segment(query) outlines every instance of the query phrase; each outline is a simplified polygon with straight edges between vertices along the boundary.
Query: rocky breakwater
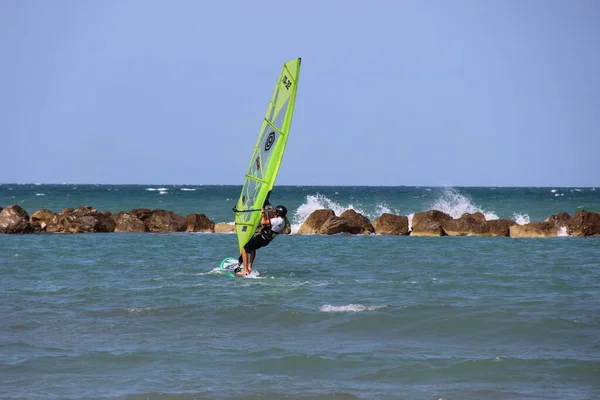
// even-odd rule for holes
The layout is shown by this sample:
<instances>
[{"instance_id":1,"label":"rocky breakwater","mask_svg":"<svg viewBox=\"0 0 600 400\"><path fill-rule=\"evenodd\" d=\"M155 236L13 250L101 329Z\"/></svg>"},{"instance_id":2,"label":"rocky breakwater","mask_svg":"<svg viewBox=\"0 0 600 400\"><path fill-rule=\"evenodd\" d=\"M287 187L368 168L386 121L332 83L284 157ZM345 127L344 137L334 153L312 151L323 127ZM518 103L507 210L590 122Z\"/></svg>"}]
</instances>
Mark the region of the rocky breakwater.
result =
<instances>
[{"instance_id":1,"label":"rocky breakwater","mask_svg":"<svg viewBox=\"0 0 600 400\"><path fill-rule=\"evenodd\" d=\"M570 236L600 236L600 214L579 210L572 217L567 213L555 214L544 221L520 225L513 221L505 219L487 220L482 213L464 214L458 218L454 218L447 214L437 210L431 210L414 214L411 227L407 216L384 213L372 222L368 218L352 209L346 210L338 216L331 209L320 209L311 213L298 230L298 234L365 234L431 236L502 236L520 238ZM46 209L38 210L30 216L20 205L12 205L2 209L0 206L0 233L21 234L46 232L57 233L126 232L235 232L233 224L216 224L204 214L189 214L186 218L171 211L159 209L152 210L141 208L115 214L108 212L99 212L92 207L66 208L60 214ZM288 219L284 234L292 233Z\"/></svg>"},{"instance_id":2,"label":"rocky breakwater","mask_svg":"<svg viewBox=\"0 0 600 400\"><path fill-rule=\"evenodd\" d=\"M0 208L0 233L17 234L38 233L42 232L61 233L121 232L215 232L215 223L203 214L190 214L185 218L173 212L160 209L136 209L126 212L120 212L116 214L109 212L99 212L92 207L66 208L60 213L45 209L38 210L30 216L20 205L11 205L4 209Z\"/></svg>"},{"instance_id":3,"label":"rocky breakwater","mask_svg":"<svg viewBox=\"0 0 600 400\"><path fill-rule=\"evenodd\" d=\"M572 217L566 213L561 213L550 217L545 221L519 225L514 221L505 219L487 220L482 213L464 214L458 218L454 218L447 214L437 210L431 210L414 214L412 221L412 226L409 230L409 217L385 213L379 217L371 224L368 219L352 210L347 210L338 217L329 208L313 211L298 230L298 234L336 234L340 233L357 234L368 234L426 236L501 236L518 238L527 237L587 236L600 236L600 214L579 210Z\"/></svg>"}]
</instances>

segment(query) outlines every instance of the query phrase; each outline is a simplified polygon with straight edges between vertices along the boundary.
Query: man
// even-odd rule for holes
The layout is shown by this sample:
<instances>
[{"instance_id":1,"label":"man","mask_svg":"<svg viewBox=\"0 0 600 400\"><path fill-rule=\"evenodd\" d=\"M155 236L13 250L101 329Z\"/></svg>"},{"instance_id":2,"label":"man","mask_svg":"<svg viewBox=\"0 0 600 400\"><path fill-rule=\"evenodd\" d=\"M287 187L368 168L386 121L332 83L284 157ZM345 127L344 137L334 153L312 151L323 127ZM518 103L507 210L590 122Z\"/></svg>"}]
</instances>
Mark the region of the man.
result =
<instances>
[{"instance_id":1,"label":"man","mask_svg":"<svg viewBox=\"0 0 600 400\"><path fill-rule=\"evenodd\" d=\"M240 266L237 267L234 272L239 275L247 275L252 271L252 267L256 254L257 249L267 246L276 235L282 232L286 225L284 217L287 215L287 208L279 204L275 209L275 218L269 218L268 212L263 208L261 209L262 213L260 222L263 226L260 232L250 239L247 244L243 247L241 256L239 260Z\"/></svg>"}]
</instances>

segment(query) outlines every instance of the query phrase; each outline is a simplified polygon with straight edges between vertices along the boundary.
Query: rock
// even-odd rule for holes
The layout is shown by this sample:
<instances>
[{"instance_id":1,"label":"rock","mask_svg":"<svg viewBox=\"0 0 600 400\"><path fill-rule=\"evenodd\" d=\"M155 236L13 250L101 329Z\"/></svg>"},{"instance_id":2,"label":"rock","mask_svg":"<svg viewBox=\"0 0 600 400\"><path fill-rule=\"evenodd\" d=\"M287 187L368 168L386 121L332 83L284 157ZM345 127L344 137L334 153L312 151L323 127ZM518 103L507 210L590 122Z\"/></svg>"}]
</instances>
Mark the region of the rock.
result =
<instances>
[{"instance_id":1,"label":"rock","mask_svg":"<svg viewBox=\"0 0 600 400\"><path fill-rule=\"evenodd\" d=\"M81 233L104 232L113 232L115 228L115 222L111 217L98 212L95 208L88 207L80 207L76 209L65 209L59 214L55 215L46 227L46 232L63 233Z\"/></svg>"},{"instance_id":2,"label":"rock","mask_svg":"<svg viewBox=\"0 0 600 400\"><path fill-rule=\"evenodd\" d=\"M326 220L321 227L317 233L322 234L329 235L347 232L349 228L347 220L341 217L336 217L338 216L333 215Z\"/></svg>"},{"instance_id":3,"label":"rock","mask_svg":"<svg viewBox=\"0 0 600 400\"><path fill-rule=\"evenodd\" d=\"M159 209L153 211L151 216L144 221L149 232L182 232L186 230L187 226L187 222L185 218L171 211Z\"/></svg>"},{"instance_id":4,"label":"rock","mask_svg":"<svg viewBox=\"0 0 600 400\"><path fill-rule=\"evenodd\" d=\"M346 220L348 226L346 232L353 234L371 234L375 231L373 226L367 217L366 217L352 209L348 209L343 212L340 217Z\"/></svg>"},{"instance_id":5,"label":"rock","mask_svg":"<svg viewBox=\"0 0 600 400\"><path fill-rule=\"evenodd\" d=\"M98 211L92 207L90 206L81 206L83 207L79 207L71 211L70 213L72 213L80 215L94 215L98 213Z\"/></svg>"},{"instance_id":6,"label":"rock","mask_svg":"<svg viewBox=\"0 0 600 400\"><path fill-rule=\"evenodd\" d=\"M97 229L98 229L97 232L114 232L116 225L112 218L111 217L112 213L108 212L110 213L107 214L103 212L102 213L98 213L99 222L100 224Z\"/></svg>"},{"instance_id":7,"label":"rock","mask_svg":"<svg viewBox=\"0 0 600 400\"><path fill-rule=\"evenodd\" d=\"M234 224L224 223L217 223L219 224L215 224L215 232L218 233L228 233L235 232L235 226Z\"/></svg>"},{"instance_id":8,"label":"rock","mask_svg":"<svg viewBox=\"0 0 600 400\"><path fill-rule=\"evenodd\" d=\"M373 226L376 234L389 235L409 235L408 221L408 217L396 215L388 213L384 213L374 221Z\"/></svg>"},{"instance_id":9,"label":"rock","mask_svg":"<svg viewBox=\"0 0 600 400\"><path fill-rule=\"evenodd\" d=\"M512 226L519 225L515 221L504 219L499 219L495 220L491 220L486 222L487 228L487 232L482 236L510 236L510 227Z\"/></svg>"},{"instance_id":10,"label":"rock","mask_svg":"<svg viewBox=\"0 0 600 400\"><path fill-rule=\"evenodd\" d=\"M488 228L485 217L481 212L478 212L473 214L465 213L459 218L455 219L445 220L441 221L441 226L446 235L453 236L482 236L488 233Z\"/></svg>"},{"instance_id":11,"label":"rock","mask_svg":"<svg viewBox=\"0 0 600 400\"><path fill-rule=\"evenodd\" d=\"M578 210L573 216L570 220L567 225L567 233L572 236L596 236L600 235L600 214L598 213L588 212L584 210Z\"/></svg>"},{"instance_id":12,"label":"rock","mask_svg":"<svg viewBox=\"0 0 600 400\"><path fill-rule=\"evenodd\" d=\"M558 236L559 227L555 226L553 223L547 222L534 222L529 224L521 225L514 225L510 227L510 238L531 238L550 237L554 237Z\"/></svg>"},{"instance_id":13,"label":"rock","mask_svg":"<svg viewBox=\"0 0 600 400\"><path fill-rule=\"evenodd\" d=\"M48 224L52 222L53 218L57 215L59 215L55 212L47 209L40 209L32 214L30 218L30 223L35 232L45 231Z\"/></svg>"},{"instance_id":14,"label":"rock","mask_svg":"<svg viewBox=\"0 0 600 400\"><path fill-rule=\"evenodd\" d=\"M119 213L111 216L111 217L115 223L115 232L146 232L146 225L141 219L134 215L130 213Z\"/></svg>"},{"instance_id":15,"label":"rock","mask_svg":"<svg viewBox=\"0 0 600 400\"><path fill-rule=\"evenodd\" d=\"M335 213L329 209L319 209L312 212L306 220L301 226L298 231L298 234L317 234L321 229L323 225L330 217L334 217Z\"/></svg>"},{"instance_id":16,"label":"rock","mask_svg":"<svg viewBox=\"0 0 600 400\"><path fill-rule=\"evenodd\" d=\"M560 228L562 227L566 227L570 221L571 217L568 213L564 212L554 215L553 215L547 218L545 222L549 222Z\"/></svg>"},{"instance_id":17,"label":"rock","mask_svg":"<svg viewBox=\"0 0 600 400\"><path fill-rule=\"evenodd\" d=\"M139 209L134 209L129 212L131 214L135 216L141 220L144 221L151 217L154 211L151 210L146 208L137 208Z\"/></svg>"},{"instance_id":18,"label":"rock","mask_svg":"<svg viewBox=\"0 0 600 400\"><path fill-rule=\"evenodd\" d=\"M29 216L25 210L20 206L15 204L7 207L0 211L0 233L15 234L33 233L33 229L31 225Z\"/></svg>"},{"instance_id":19,"label":"rock","mask_svg":"<svg viewBox=\"0 0 600 400\"><path fill-rule=\"evenodd\" d=\"M187 225L187 232L215 232L215 223L211 220L204 214L190 214L186 217Z\"/></svg>"},{"instance_id":20,"label":"rock","mask_svg":"<svg viewBox=\"0 0 600 400\"><path fill-rule=\"evenodd\" d=\"M414 214L412 221L412 230L410 234L412 236L444 236L445 232L442 228L442 222L453 219L450 215L437 210L429 210L431 211L422 212Z\"/></svg>"}]
</instances>

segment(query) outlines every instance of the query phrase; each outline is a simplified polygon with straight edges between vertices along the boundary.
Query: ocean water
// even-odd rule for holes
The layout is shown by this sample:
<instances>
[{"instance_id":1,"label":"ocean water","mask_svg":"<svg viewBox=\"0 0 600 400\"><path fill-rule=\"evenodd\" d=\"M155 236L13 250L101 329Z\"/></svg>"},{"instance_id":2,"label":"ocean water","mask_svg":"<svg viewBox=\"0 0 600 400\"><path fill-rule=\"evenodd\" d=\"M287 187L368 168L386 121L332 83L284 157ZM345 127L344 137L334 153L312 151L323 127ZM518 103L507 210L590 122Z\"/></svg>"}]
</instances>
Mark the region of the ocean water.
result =
<instances>
[{"instance_id":1,"label":"ocean water","mask_svg":"<svg viewBox=\"0 0 600 400\"><path fill-rule=\"evenodd\" d=\"M600 238L563 237L540 239L444 237L279 235L271 245L258 251L255 269L259 272L250 278L230 278L214 270L223 258L234 255L237 246L235 234L179 234L100 233L72 235L0 235L0 399L442 399L600 399ZM591 188L388 188L282 187L272 195L273 202L287 204L297 225L313 210L325 206L339 211L352 206L372 219L384 210L405 215L434 208L453 213L481 211L490 217L537 221L562 211L572 214L580 208L600 213L600 194ZM228 222L239 187L179 187L152 185L128 186L0 185L0 205L19 204L31 213L40 208L60 209L85 205L115 212L140 207L169 209L180 213L203 212L216 222Z\"/></svg>"}]
</instances>

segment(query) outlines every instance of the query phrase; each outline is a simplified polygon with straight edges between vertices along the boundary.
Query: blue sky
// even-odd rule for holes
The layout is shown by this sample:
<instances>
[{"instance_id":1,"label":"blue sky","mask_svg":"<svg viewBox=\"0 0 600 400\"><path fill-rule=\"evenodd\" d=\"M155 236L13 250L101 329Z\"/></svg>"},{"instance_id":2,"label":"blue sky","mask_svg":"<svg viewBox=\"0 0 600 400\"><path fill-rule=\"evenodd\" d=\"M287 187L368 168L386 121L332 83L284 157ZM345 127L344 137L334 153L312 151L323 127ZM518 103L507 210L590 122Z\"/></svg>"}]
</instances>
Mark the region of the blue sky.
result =
<instances>
[{"instance_id":1,"label":"blue sky","mask_svg":"<svg viewBox=\"0 0 600 400\"><path fill-rule=\"evenodd\" d=\"M104 183L241 184L269 99L283 62L299 57L303 58L296 110L277 185L558 186L600 186L600 2L594 0L418 1L134 1L0 1L0 183Z\"/></svg>"}]
</instances>

